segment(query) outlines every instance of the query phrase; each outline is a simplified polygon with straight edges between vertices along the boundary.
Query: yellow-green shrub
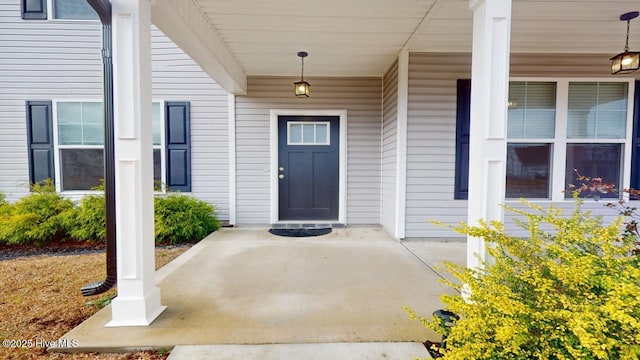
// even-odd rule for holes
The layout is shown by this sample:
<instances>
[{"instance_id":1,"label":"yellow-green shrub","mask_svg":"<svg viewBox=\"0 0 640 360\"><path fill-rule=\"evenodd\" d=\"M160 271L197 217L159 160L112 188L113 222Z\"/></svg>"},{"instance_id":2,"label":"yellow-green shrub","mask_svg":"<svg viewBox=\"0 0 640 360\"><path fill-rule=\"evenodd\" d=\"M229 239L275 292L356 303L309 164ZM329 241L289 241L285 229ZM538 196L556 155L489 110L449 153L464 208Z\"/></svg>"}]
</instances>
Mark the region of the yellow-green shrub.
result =
<instances>
[{"instance_id":1,"label":"yellow-green shrub","mask_svg":"<svg viewBox=\"0 0 640 360\"><path fill-rule=\"evenodd\" d=\"M63 223L69 235L73 239L82 241L86 240L94 242L104 243L106 239L106 217L105 198L103 194L92 194L82 198L77 206L73 210L66 212L63 218Z\"/></svg>"},{"instance_id":2,"label":"yellow-green shrub","mask_svg":"<svg viewBox=\"0 0 640 360\"><path fill-rule=\"evenodd\" d=\"M206 202L194 198L190 196L177 193L166 196L160 196L156 197L154 202L155 214L155 234L156 242L173 244L178 243L199 240L211 233L219 228L219 222L216 216L214 207Z\"/></svg>"},{"instance_id":3,"label":"yellow-green shrub","mask_svg":"<svg viewBox=\"0 0 640 360\"><path fill-rule=\"evenodd\" d=\"M0 192L0 215L1 217L3 213L8 212L10 204L6 201L6 197L5 194Z\"/></svg>"},{"instance_id":4,"label":"yellow-green shrub","mask_svg":"<svg viewBox=\"0 0 640 360\"><path fill-rule=\"evenodd\" d=\"M636 248L635 237L621 234L622 216L609 224L603 224L601 219L581 210L579 199L575 210L568 216L564 216L561 210L553 207L545 210L529 203L529 210L507 209L526 218L519 225L528 230L528 238L509 236L500 222L483 223L479 226L460 225L454 228L457 232L484 239L493 261L484 264L484 270L466 268L448 262L447 267L461 282L448 285L467 295L445 295L441 297L446 309L462 316L448 332L435 321L421 319L424 325L448 336L444 359L640 359L640 258L633 253Z\"/></svg>"},{"instance_id":5,"label":"yellow-green shrub","mask_svg":"<svg viewBox=\"0 0 640 360\"><path fill-rule=\"evenodd\" d=\"M10 205L3 205L4 210L0 213L0 241L9 244L18 244L41 245L57 240L64 240L67 234L62 222L63 214L73 208L73 202L58 195L51 181L43 184L32 185L32 192L15 203Z\"/></svg>"}]
</instances>

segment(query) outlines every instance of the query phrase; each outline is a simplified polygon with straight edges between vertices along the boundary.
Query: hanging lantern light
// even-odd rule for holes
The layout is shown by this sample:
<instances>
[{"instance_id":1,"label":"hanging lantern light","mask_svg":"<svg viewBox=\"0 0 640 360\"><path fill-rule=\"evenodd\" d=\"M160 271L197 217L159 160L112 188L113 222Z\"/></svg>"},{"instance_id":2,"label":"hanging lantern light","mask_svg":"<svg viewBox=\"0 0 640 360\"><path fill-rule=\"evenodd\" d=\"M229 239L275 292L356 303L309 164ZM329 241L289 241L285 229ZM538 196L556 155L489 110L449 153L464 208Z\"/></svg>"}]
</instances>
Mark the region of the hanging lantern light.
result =
<instances>
[{"instance_id":1,"label":"hanging lantern light","mask_svg":"<svg viewBox=\"0 0 640 360\"><path fill-rule=\"evenodd\" d=\"M611 66L611 74L625 74L640 69L640 52L635 52L629 51L629 36L630 20L637 18L639 14L638 10L620 15L620 21L627 21L627 28L625 46L623 52L618 54L610 59L612 61Z\"/></svg>"},{"instance_id":2,"label":"hanging lantern light","mask_svg":"<svg viewBox=\"0 0 640 360\"><path fill-rule=\"evenodd\" d=\"M304 58L308 56L308 52L301 51L296 54L301 58L302 69L301 72L301 77L300 81L294 83L294 91L296 97L309 97L310 84L304 80Z\"/></svg>"}]
</instances>

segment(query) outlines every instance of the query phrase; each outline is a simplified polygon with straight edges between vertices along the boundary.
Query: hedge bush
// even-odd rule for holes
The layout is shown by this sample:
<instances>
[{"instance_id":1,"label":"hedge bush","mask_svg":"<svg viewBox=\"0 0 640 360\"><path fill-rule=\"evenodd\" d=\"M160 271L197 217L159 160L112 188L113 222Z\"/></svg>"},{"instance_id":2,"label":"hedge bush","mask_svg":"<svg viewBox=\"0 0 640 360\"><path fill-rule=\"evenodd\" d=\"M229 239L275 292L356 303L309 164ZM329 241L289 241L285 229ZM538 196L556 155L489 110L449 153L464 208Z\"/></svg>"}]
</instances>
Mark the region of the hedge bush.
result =
<instances>
[{"instance_id":1,"label":"hedge bush","mask_svg":"<svg viewBox=\"0 0 640 360\"><path fill-rule=\"evenodd\" d=\"M487 245L487 253L494 259L482 269L469 269L448 262L447 267L461 282L447 284L465 295L445 295L441 297L446 309L461 316L451 328L444 328L438 321L419 318L425 326L447 335L446 350L441 350L444 359L640 359L640 258L633 253L637 249L636 238L622 233L623 217L604 225L601 218L581 210L581 200L577 200L576 208L570 216L563 216L562 211L552 207L546 210L529 203L529 210L507 209L525 217L519 225L528 230L528 238L513 237L505 232L503 224L498 222L482 223L478 226L459 225L453 229L461 233L484 239ZM411 317L416 318L412 311L407 309Z\"/></svg>"},{"instance_id":2,"label":"hedge bush","mask_svg":"<svg viewBox=\"0 0 640 360\"><path fill-rule=\"evenodd\" d=\"M218 229L220 225L213 206L205 202L184 194L172 194L165 196L158 196L154 199L155 215L155 232L156 242L167 243L173 244L198 240L203 238L212 232Z\"/></svg>"},{"instance_id":3,"label":"hedge bush","mask_svg":"<svg viewBox=\"0 0 640 360\"><path fill-rule=\"evenodd\" d=\"M31 244L39 246L55 241L65 240L68 236L63 223L64 213L74 208L73 202L60 196L51 182L41 184L32 185L32 192L12 205L2 205L3 210L0 214L0 242L11 245L18 244L22 245Z\"/></svg>"},{"instance_id":4,"label":"hedge bush","mask_svg":"<svg viewBox=\"0 0 640 360\"><path fill-rule=\"evenodd\" d=\"M60 196L52 185L35 185L32 192L14 204L9 204L4 201L4 195L0 192L0 243L43 246L53 241L72 239L78 241L89 241L103 243L106 239L105 199L103 194L86 195L76 206L71 201ZM213 206L205 202L184 194L172 193L154 198L156 243L168 243L173 244L200 240L219 228L219 223Z\"/></svg>"},{"instance_id":5,"label":"hedge bush","mask_svg":"<svg viewBox=\"0 0 640 360\"><path fill-rule=\"evenodd\" d=\"M88 195L82 198L77 206L72 210L67 212L63 218L63 222L67 230L70 237L77 240L87 240L93 242L104 243L106 240L106 218L105 199L104 195L99 195Z\"/></svg>"},{"instance_id":6,"label":"hedge bush","mask_svg":"<svg viewBox=\"0 0 640 360\"><path fill-rule=\"evenodd\" d=\"M10 204L6 201L6 197L5 194L0 192L0 215L1 217L4 213L9 211L9 206Z\"/></svg>"}]
</instances>

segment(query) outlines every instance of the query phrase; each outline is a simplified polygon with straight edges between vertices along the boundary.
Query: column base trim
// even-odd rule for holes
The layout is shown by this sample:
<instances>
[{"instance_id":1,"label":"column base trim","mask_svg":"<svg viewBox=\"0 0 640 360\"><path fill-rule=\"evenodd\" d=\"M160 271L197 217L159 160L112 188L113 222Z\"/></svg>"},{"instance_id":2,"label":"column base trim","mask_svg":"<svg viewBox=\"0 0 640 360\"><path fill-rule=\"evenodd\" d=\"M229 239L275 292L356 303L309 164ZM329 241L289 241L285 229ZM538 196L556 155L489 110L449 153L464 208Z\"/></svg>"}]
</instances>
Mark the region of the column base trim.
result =
<instances>
[{"instance_id":1,"label":"column base trim","mask_svg":"<svg viewBox=\"0 0 640 360\"><path fill-rule=\"evenodd\" d=\"M149 326L167 307L162 305L160 301L160 292L159 288L154 288L150 293L143 297L125 297L119 296L114 299L111 304L112 320L105 325L107 327L121 327L144 326Z\"/></svg>"}]
</instances>

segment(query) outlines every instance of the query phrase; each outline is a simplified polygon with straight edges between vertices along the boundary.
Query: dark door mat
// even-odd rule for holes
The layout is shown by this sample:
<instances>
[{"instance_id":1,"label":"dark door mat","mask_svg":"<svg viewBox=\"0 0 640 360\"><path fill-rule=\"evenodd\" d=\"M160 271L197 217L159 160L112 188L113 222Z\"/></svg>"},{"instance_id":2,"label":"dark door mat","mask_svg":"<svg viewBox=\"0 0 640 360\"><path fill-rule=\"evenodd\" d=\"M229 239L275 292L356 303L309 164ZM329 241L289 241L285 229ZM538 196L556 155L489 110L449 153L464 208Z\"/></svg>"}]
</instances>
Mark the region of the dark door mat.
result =
<instances>
[{"instance_id":1,"label":"dark door mat","mask_svg":"<svg viewBox=\"0 0 640 360\"><path fill-rule=\"evenodd\" d=\"M318 236L328 234L333 230L330 228L278 228L276 229L270 229L269 232L275 235L289 237L303 237Z\"/></svg>"}]
</instances>

